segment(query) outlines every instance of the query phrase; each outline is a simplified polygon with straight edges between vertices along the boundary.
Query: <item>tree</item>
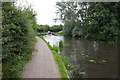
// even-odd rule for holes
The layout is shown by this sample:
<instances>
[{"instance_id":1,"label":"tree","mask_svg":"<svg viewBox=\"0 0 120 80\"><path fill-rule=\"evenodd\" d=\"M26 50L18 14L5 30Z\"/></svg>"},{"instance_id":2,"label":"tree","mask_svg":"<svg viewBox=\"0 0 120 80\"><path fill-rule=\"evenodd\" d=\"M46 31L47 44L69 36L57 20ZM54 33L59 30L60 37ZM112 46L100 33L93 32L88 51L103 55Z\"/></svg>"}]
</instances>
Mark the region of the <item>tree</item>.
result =
<instances>
[{"instance_id":1,"label":"tree","mask_svg":"<svg viewBox=\"0 0 120 80\"><path fill-rule=\"evenodd\" d=\"M50 30L53 32L58 32L62 30L63 28L63 26L61 25L52 25L54 26L50 27Z\"/></svg>"},{"instance_id":2,"label":"tree","mask_svg":"<svg viewBox=\"0 0 120 80\"><path fill-rule=\"evenodd\" d=\"M85 36L85 38L91 38L103 40L110 41L117 41L118 39L118 31L120 30L119 25L120 27L120 17L119 19L120 15L119 16L120 8L120 4L118 3L112 3L108 2L106 3L94 2L90 3L80 2L58 2L57 4L56 2L57 9L58 9L56 13L59 15L58 20L60 20L65 23L64 27L65 31L64 29L64 34L67 33L71 35L73 35L77 36L79 31L84 30L85 34L82 36ZM68 23L68 21L71 21L71 23ZM72 24L72 26L68 26L68 25ZM69 31L71 30L73 29L73 31ZM75 29L80 28L77 30ZM69 33L72 32L72 34ZM75 32L76 31L78 32Z\"/></svg>"},{"instance_id":3,"label":"tree","mask_svg":"<svg viewBox=\"0 0 120 80\"><path fill-rule=\"evenodd\" d=\"M86 27L87 32L88 36L87 34L86 37L90 37L99 39L104 40L112 41L113 40L117 40L118 32L118 25L119 27L117 16L119 16L115 14L116 10L115 8L116 8L115 6L119 4L115 3L89 3L89 7L88 9L87 16L88 16L86 20L87 20Z\"/></svg>"}]
</instances>

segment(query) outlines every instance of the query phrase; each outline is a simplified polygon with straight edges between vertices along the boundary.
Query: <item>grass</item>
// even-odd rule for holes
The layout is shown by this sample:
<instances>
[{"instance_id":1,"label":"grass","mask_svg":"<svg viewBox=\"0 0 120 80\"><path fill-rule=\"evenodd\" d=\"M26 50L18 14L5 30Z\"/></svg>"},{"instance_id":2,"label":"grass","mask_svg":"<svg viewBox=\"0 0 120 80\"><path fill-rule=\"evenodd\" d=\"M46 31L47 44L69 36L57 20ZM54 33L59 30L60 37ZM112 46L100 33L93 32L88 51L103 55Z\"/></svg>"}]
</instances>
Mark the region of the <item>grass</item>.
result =
<instances>
[{"instance_id":1,"label":"grass","mask_svg":"<svg viewBox=\"0 0 120 80\"><path fill-rule=\"evenodd\" d=\"M60 55L57 53L58 49L54 46L52 47L43 37L39 36L38 37L40 38L47 44L52 53L54 57L54 59L56 63L58 66L61 78L66 79L64 78L68 78L68 75L67 70L65 66L64 62Z\"/></svg>"},{"instance_id":2,"label":"grass","mask_svg":"<svg viewBox=\"0 0 120 80\"><path fill-rule=\"evenodd\" d=\"M58 31L60 32L56 32L58 33L56 34L63 35L63 31Z\"/></svg>"},{"instance_id":3,"label":"grass","mask_svg":"<svg viewBox=\"0 0 120 80\"><path fill-rule=\"evenodd\" d=\"M63 48L63 41L61 39L59 42L59 48Z\"/></svg>"}]
</instances>

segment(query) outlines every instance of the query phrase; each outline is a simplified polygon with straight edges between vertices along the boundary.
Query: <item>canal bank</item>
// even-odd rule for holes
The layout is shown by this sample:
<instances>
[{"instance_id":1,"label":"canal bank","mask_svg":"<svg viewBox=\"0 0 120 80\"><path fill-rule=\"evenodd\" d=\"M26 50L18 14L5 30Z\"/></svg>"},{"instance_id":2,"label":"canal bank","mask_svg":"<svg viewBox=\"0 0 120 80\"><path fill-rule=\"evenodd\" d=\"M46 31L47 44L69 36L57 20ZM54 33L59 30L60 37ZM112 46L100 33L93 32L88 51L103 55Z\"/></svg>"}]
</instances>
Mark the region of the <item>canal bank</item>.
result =
<instances>
[{"instance_id":1,"label":"canal bank","mask_svg":"<svg viewBox=\"0 0 120 80\"><path fill-rule=\"evenodd\" d=\"M65 65L69 65L69 63L67 63L67 58L66 60L65 57L60 55L59 53L58 55L58 47L56 46L52 46L49 44L50 43L46 41L43 37L39 36L38 37L40 38L45 42L51 51L55 61L58 67L60 75L61 78L64 79L69 78L67 70ZM64 63L65 61L66 63ZM64 59L63 60L63 58L64 58Z\"/></svg>"}]
</instances>

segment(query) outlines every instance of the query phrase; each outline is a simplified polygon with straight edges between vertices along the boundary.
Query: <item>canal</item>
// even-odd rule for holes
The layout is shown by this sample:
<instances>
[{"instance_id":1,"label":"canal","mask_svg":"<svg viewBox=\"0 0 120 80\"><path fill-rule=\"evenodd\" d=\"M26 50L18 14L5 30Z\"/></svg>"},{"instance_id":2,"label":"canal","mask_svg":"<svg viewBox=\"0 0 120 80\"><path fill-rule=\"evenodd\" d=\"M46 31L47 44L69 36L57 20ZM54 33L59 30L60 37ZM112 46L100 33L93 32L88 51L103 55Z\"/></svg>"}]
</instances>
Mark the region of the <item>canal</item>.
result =
<instances>
[{"instance_id":1,"label":"canal","mask_svg":"<svg viewBox=\"0 0 120 80\"><path fill-rule=\"evenodd\" d=\"M63 51L65 55L65 56L69 57L70 61L70 63L72 66L76 66L78 71L82 72L83 74L87 74L87 78L117 78L118 76L118 46L116 45L110 44L106 42L101 41L97 41L85 39L69 37L61 36L47 35L43 37L45 38L45 40L49 42L52 45L57 45L58 47L58 43L61 39L63 41L65 45Z\"/></svg>"}]
</instances>

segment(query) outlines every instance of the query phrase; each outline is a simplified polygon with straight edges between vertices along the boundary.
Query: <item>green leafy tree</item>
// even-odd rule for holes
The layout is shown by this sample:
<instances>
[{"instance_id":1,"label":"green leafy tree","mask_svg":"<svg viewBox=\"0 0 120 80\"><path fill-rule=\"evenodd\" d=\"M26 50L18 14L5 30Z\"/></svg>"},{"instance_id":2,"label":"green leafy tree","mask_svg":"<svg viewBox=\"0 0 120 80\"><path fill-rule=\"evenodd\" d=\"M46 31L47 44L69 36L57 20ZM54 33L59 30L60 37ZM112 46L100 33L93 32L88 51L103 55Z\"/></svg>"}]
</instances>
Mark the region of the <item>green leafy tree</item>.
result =
<instances>
[{"instance_id":1,"label":"green leafy tree","mask_svg":"<svg viewBox=\"0 0 120 80\"><path fill-rule=\"evenodd\" d=\"M75 26L75 22L72 20L66 20L65 25L64 23L63 34L66 36L72 36L72 30L73 30Z\"/></svg>"},{"instance_id":2,"label":"green leafy tree","mask_svg":"<svg viewBox=\"0 0 120 80\"><path fill-rule=\"evenodd\" d=\"M52 25L54 26L50 27L50 31L54 32L58 32L62 30L63 28L63 26L61 25Z\"/></svg>"},{"instance_id":3,"label":"green leafy tree","mask_svg":"<svg viewBox=\"0 0 120 80\"><path fill-rule=\"evenodd\" d=\"M38 27L37 31L40 32L46 32L50 30L50 26L48 25L38 25Z\"/></svg>"},{"instance_id":4,"label":"green leafy tree","mask_svg":"<svg viewBox=\"0 0 120 80\"><path fill-rule=\"evenodd\" d=\"M111 41L114 40L114 41L117 40L118 32L118 27L119 25L118 20L117 18L118 14L115 14L116 10L115 8L116 8L115 6L119 4L117 3L89 3L89 6L87 16L88 16L86 20L87 20L86 27L87 32L88 32L86 36L88 37L95 38L103 40Z\"/></svg>"},{"instance_id":5,"label":"green leafy tree","mask_svg":"<svg viewBox=\"0 0 120 80\"><path fill-rule=\"evenodd\" d=\"M57 8L58 9L56 13L59 15L58 20L60 20L65 23L64 28L64 34L76 36L80 36L79 32L80 30L80 34L81 33L83 29L83 34L85 31L85 34L81 35L86 37L84 38L91 38L103 40L108 41L112 41L116 42L118 39L118 33L120 29L120 14L119 16L120 9L120 5L119 3L115 3L105 2L107 3L95 2L86 3L84 2L59 2L55 4ZM70 20L71 23L69 23ZM71 24L71 27L70 25Z\"/></svg>"}]
</instances>

